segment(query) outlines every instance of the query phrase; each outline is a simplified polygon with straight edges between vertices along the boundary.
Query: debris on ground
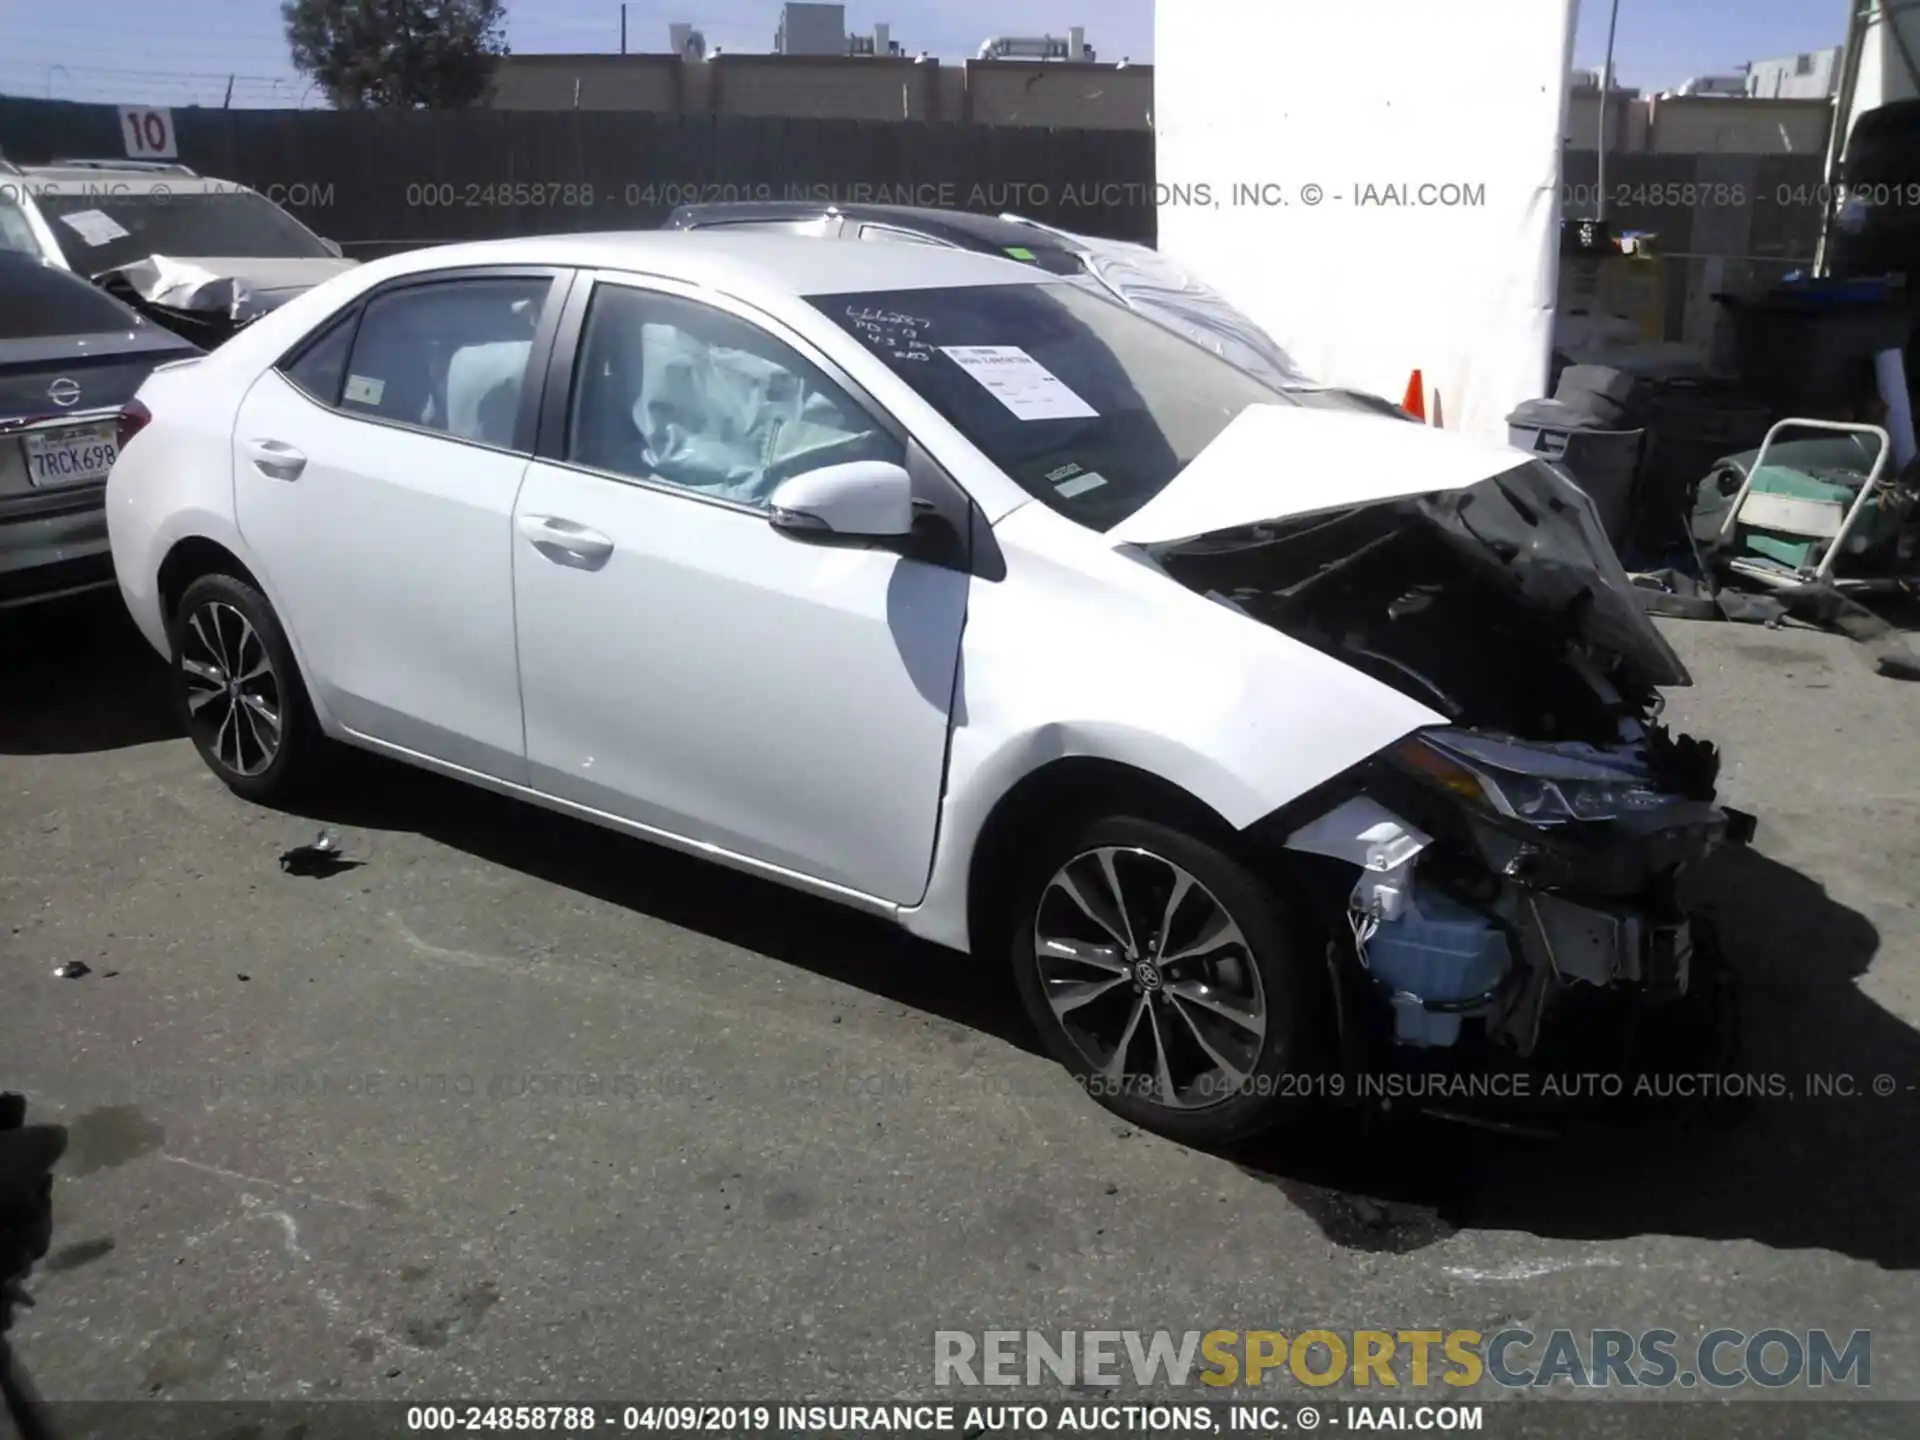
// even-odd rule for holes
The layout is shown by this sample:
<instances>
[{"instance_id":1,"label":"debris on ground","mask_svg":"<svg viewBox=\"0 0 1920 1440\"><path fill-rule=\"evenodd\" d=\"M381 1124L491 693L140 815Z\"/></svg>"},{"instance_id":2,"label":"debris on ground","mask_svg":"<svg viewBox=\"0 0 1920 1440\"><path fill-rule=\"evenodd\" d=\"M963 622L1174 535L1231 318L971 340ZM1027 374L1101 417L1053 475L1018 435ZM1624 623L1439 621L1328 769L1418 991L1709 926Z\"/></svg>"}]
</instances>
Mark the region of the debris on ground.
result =
<instances>
[{"instance_id":1,"label":"debris on ground","mask_svg":"<svg viewBox=\"0 0 1920 1440\"><path fill-rule=\"evenodd\" d=\"M337 836L330 830L322 829L313 842L288 849L279 858L280 868L286 873L306 878L326 878L357 867L363 862L344 858Z\"/></svg>"},{"instance_id":2,"label":"debris on ground","mask_svg":"<svg viewBox=\"0 0 1920 1440\"><path fill-rule=\"evenodd\" d=\"M73 960L64 963L53 971L54 977L73 979L81 978L91 973L91 967L81 960Z\"/></svg>"}]
</instances>

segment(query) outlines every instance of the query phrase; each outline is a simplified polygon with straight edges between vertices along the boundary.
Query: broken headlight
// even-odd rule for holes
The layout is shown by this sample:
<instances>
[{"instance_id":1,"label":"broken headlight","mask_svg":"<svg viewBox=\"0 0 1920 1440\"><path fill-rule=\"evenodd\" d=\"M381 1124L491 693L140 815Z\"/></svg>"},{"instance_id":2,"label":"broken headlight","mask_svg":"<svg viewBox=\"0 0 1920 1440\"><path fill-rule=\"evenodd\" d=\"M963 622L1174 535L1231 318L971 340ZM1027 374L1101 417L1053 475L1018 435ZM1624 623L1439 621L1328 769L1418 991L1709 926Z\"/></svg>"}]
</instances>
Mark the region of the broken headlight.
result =
<instances>
[{"instance_id":1,"label":"broken headlight","mask_svg":"<svg viewBox=\"0 0 1920 1440\"><path fill-rule=\"evenodd\" d=\"M1582 745L1546 745L1492 738L1461 731L1434 728L1409 736L1387 754L1401 770L1474 806L1517 820L1543 826L1570 822L1617 820L1672 804L1678 798L1661 790L1636 768L1631 757Z\"/></svg>"}]
</instances>

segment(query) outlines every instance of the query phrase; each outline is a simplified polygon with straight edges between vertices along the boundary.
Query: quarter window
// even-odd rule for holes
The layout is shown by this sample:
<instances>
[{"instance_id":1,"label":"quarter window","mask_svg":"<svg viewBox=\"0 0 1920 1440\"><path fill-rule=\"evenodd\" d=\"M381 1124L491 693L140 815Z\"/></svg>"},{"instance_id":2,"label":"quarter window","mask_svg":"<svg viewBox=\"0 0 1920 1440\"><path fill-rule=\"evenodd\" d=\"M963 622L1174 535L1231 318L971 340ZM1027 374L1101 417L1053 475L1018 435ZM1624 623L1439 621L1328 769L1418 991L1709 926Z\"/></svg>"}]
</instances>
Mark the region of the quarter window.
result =
<instances>
[{"instance_id":1,"label":"quarter window","mask_svg":"<svg viewBox=\"0 0 1920 1440\"><path fill-rule=\"evenodd\" d=\"M564 456L571 463L624 476L660 482L734 503L764 508L773 489L788 477L821 466L859 460L904 461L903 446L839 386L788 346L747 321L692 301L619 285L601 285L591 301L584 327Z\"/></svg>"},{"instance_id":2,"label":"quarter window","mask_svg":"<svg viewBox=\"0 0 1920 1440\"><path fill-rule=\"evenodd\" d=\"M368 302L353 340L338 404L348 414L434 430L459 439L501 448L512 448L532 343L551 281L543 278L479 278L421 284L379 295Z\"/></svg>"},{"instance_id":3,"label":"quarter window","mask_svg":"<svg viewBox=\"0 0 1920 1440\"><path fill-rule=\"evenodd\" d=\"M339 405L349 352L354 332L354 312L336 320L322 336L307 346L292 363L282 367L282 372L290 382L318 403L331 407Z\"/></svg>"}]
</instances>

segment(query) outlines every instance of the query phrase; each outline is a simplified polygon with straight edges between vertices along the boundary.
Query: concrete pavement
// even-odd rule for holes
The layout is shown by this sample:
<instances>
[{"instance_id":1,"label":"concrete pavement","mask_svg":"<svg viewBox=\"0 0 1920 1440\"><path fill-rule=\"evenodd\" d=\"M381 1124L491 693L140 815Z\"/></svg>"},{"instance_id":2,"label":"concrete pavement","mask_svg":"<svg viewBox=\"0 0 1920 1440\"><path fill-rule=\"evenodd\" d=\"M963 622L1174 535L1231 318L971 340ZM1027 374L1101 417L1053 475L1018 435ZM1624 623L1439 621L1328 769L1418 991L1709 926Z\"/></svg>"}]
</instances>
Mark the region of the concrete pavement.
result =
<instances>
[{"instance_id":1,"label":"concrete pavement","mask_svg":"<svg viewBox=\"0 0 1920 1440\"><path fill-rule=\"evenodd\" d=\"M19 1353L48 1396L78 1398L434 1397L867 1400L928 1392L935 1328L1620 1327L1873 1330L1875 1394L1920 1400L1920 688L1875 676L1850 641L1812 632L1673 624L1699 685L1675 696L1675 719L1725 747L1727 800L1761 815L1758 844L1701 879L1741 974L1754 1072L1893 1077L1893 1095L1766 1100L1737 1128L1616 1127L1542 1147L1434 1125L1363 1135L1340 1120L1227 1157L1191 1152L1120 1125L1031 1049L1005 978L822 904L450 783L370 762L311 819L248 807L215 782L168 718L160 669L109 600L0 618L0 1081L73 1130L57 1193L57 1239L17 1330ZM275 857L326 823L358 866L321 880L282 874ZM51 974L74 958L93 969L79 981Z\"/></svg>"}]
</instances>

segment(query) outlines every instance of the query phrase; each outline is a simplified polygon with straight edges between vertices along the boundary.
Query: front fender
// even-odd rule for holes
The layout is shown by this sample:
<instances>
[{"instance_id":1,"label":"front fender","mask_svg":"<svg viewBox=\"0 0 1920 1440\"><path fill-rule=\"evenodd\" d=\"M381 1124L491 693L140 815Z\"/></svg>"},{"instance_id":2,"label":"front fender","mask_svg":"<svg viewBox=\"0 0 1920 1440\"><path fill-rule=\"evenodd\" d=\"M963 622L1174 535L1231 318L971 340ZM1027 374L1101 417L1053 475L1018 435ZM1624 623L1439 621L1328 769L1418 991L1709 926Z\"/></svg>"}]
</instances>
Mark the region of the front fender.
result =
<instances>
[{"instance_id":1,"label":"front fender","mask_svg":"<svg viewBox=\"0 0 1920 1440\"><path fill-rule=\"evenodd\" d=\"M1444 717L1406 695L1221 603L1194 594L1135 556L1094 543L1065 554L1056 516L1030 505L998 528L1009 571L1003 582L976 585L971 599L940 830L927 896L901 918L916 934L967 949L967 897L979 836L1000 800L1033 771L1067 757L1107 760L1141 770L1180 789L1241 830L1425 725L1444 724Z\"/></svg>"}]
</instances>

